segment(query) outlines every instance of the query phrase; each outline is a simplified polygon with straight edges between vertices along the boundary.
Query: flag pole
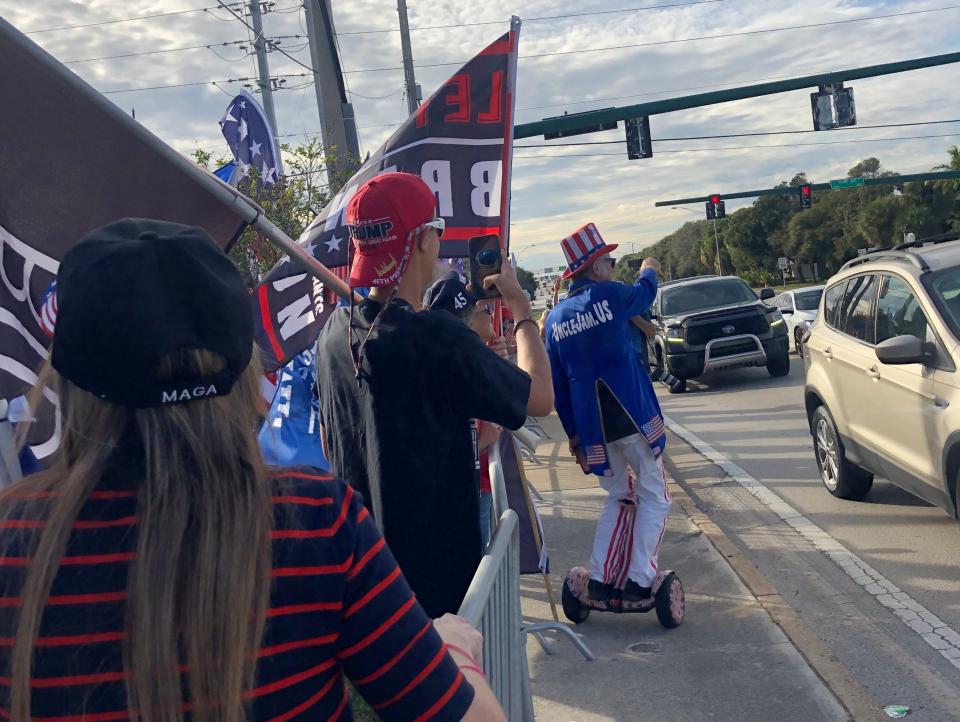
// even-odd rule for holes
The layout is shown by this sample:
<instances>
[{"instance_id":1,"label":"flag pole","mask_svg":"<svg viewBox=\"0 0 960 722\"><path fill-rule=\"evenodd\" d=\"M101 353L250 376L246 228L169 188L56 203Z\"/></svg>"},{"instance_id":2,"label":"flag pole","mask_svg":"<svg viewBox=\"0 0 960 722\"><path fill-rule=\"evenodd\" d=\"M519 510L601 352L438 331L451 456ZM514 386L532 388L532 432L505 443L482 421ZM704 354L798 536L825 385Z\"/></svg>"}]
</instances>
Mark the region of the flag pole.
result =
<instances>
[{"instance_id":1,"label":"flag pole","mask_svg":"<svg viewBox=\"0 0 960 722\"><path fill-rule=\"evenodd\" d=\"M333 291L343 298L349 300L352 291L345 282L300 246L262 214L258 213L256 217L249 225L269 241L286 253L292 261L296 263L310 275L320 280L326 288ZM361 300L358 295L355 300Z\"/></svg>"}]
</instances>

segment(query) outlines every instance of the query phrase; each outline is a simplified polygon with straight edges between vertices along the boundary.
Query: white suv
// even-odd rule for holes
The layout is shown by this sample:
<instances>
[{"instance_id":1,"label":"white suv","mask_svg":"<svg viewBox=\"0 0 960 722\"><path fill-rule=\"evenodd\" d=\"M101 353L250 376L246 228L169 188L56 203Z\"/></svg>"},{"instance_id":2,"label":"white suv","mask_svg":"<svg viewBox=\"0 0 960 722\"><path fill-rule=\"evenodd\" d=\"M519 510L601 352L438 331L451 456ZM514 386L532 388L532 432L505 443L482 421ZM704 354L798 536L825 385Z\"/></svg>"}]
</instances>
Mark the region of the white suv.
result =
<instances>
[{"instance_id":1,"label":"white suv","mask_svg":"<svg viewBox=\"0 0 960 722\"><path fill-rule=\"evenodd\" d=\"M841 498L857 498L869 492L874 473L957 516L960 481L960 252L960 242L952 241L929 245L903 245L894 250L871 253L849 262L826 285L817 319L803 341L806 358L805 403L822 480L829 492Z\"/></svg>"}]
</instances>

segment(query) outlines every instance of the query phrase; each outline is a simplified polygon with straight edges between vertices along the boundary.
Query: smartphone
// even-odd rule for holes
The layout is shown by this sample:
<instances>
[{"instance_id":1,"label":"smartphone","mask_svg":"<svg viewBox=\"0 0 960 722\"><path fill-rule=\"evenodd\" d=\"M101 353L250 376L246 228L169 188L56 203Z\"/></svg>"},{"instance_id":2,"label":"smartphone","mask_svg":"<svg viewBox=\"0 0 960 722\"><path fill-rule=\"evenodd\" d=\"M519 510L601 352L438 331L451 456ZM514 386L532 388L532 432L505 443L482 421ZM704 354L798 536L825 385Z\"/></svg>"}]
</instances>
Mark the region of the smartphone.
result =
<instances>
[{"instance_id":1,"label":"smartphone","mask_svg":"<svg viewBox=\"0 0 960 722\"><path fill-rule=\"evenodd\" d=\"M487 289L483 288L483 280L489 276L499 274L502 266L502 254L500 248L500 240L497 233L473 237L468 240L468 247L470 278L474 296L478 298L496 298L502 296L494 285Z\"/></svg>"}]
</instances>

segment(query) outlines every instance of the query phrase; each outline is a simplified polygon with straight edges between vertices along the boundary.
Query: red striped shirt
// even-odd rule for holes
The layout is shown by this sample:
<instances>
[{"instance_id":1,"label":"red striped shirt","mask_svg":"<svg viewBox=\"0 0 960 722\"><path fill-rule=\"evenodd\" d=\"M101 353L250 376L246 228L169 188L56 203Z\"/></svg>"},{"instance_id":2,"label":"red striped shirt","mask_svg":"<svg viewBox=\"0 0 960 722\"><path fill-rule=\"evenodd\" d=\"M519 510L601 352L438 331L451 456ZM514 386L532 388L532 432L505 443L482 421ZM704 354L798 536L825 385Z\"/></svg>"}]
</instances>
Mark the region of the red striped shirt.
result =
<instances>
[{"instance_id":1,"label":"red striped shirt","mask_svg":"<svg viewBox=\"0 0 960 722\"><path fill-rule=\"evenodd\" d=\"M298 469L275 480L272 584L265 636L258 654L256 687L248 693L252 720L341 720L349 716L345 678L349 678L384 720L460 719L472 701L473 691L443 648L355 491L326 475ZM122 652L127 572L136 544L137 513L135 492L108 484L92 493L75 522L65 554L53 583L34 651L32 717L43 722L109 722L128 719ZM0 525L0 546L9 553L0 557L0 668L6 668L15 637L15 615L30 554L23 542L44 529L44 519L10 519ZM9 719L9 679L0 677L0 718ZM53 499L57 494L45 491L16 498Z\"/></svg>"}]
</instances>

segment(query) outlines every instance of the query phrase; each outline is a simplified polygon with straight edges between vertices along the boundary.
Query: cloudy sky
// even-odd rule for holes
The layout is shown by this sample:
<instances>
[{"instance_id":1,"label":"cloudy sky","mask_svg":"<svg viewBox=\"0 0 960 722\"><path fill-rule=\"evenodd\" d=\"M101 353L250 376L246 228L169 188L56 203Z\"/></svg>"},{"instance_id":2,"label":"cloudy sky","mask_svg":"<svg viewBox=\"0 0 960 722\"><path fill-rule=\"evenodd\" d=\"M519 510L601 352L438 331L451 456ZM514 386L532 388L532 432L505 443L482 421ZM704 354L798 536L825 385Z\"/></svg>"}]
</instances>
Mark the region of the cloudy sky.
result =
<instances>
[{"instance_id":1,"label":"cloudy sky","mask_svg":"<svg viewBox=\"0 0 960 722\"><path fill-rule=\"evenodd\" d=\"M958 51L960 4L944 0L718 0L696 3L692 0L486 0L408 0L414 59L420 67L465 60L506 30L512 13L523 18L518 82L517 123L569 112L629 104L766 81ZM607 240L640 250L702 212L698 205L687 211L653 207L655 200L769 187L803 170L816 182L841 177L860 159L873 155L898 172L922 172L945 160L947 147L958 142L960 123L767 136L655 142L653 159L627 161L624 144L520 149L543 139L518 140L514 173L512 245L523 266L533 269L560 264L559 239L586 222L595 222ZM256 73L247 28L209 0L0 0L0 14L70 67L176 149L187 152L198 147L227 152L217 124L230 96ZM332 0L342 60L357 116L364 150L375 150L405 116L400 70L369 72L365 69L400 66L395 0ZM882 125L960 119L956 64L854 82L859 125ZM809 89L652 117L654 139L811 129ZM320 130L314 93L308 78L290 77L275 98L280 134L293 143ZM263 22L269 36L305 36L300 0L276 0ZM453 65L417 68L417 79L428 96L457 68ZM272 75L299 75L306 70L278 53L269 54ZM280 42L292 55L309 65L305 38L289 37ZM620 129L559 142L623 140ZM572 54L529 57L560 51L579 51Z\"/></svg>"}]
</instances>

